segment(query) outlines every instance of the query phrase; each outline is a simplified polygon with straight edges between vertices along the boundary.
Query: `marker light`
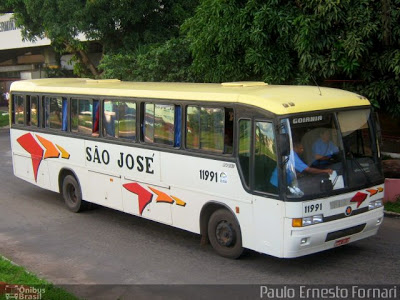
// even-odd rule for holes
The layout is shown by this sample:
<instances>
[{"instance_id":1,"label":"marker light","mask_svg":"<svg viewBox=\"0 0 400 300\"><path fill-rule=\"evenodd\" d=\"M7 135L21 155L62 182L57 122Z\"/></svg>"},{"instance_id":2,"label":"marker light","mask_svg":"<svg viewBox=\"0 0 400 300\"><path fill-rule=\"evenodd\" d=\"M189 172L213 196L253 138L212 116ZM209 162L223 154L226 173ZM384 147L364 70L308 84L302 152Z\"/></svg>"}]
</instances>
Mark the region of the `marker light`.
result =
<instances>
[{"instance_id":1,"label":"marker light","mask_svg":"<svg viewBox=\"0 0 400 300\"><path fill-rule=\"evenodd\" d=\"M292 227L302 227L302 219L300 218L296 218L298 219L292 219Z\"/></svg>"}]
</instances>

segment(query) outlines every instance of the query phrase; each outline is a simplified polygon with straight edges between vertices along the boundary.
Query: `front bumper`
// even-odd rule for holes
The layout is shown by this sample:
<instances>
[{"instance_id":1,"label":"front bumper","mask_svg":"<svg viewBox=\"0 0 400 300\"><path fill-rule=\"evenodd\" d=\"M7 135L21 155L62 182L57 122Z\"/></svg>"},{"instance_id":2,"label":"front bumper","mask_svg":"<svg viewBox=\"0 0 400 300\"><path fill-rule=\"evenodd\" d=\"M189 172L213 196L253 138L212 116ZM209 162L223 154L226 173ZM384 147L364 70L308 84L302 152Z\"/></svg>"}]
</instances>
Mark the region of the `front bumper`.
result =
<instances>
[{"instance_id":1,"label":"front bumper","mask_svg":"<svg viewBox=\"0 0 400 300\"><path fill-rule=\"evenodd\" d=\"M376 234L383 220L383 207L354 216L351 216L347 218L300 228L293 228L291 223L293 219L285 218L285 231L283 253L283 257L290 258L302 256L318 252L329 249L365 238L372 236Z\"/></svg>"}]
</instances>

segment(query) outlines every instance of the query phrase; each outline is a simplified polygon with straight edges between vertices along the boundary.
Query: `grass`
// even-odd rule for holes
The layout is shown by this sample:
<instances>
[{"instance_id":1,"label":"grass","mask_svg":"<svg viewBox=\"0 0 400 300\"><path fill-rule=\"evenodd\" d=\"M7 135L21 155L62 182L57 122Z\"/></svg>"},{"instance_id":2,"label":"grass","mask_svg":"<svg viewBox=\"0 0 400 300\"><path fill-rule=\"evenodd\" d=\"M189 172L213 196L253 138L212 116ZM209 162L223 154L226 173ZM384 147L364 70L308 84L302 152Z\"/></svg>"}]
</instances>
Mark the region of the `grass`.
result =
<instances>
[{"instance_id":1,"label":"grass","mask_svg":"<svg viewBox=\"0 0 400 300\"><path fill-rule=\"evenodd\" d=\"M33 299L43 299L79 299L71 294L60 288L58 288L47 282L28 272L22 267L16 265L5 259L0 256L0 299L7 299L7 295L12 294L14 296L16 291L21 291L27 300L30 294ZM41 294L36 291L42 291ZM14 299L20 299L20 297Z\"/></svg>"},{"instance_id":2,"label":"grass","mask_svg":"<svg viewBox=\"0 0 400 300\"><path fill-rule=\"evenodd\" d=\"M9 116L8 111L0 111L0 127L6 126L9 125Z\"/></svg>"},{"instance_id":3,"label":"grass","mask_svg":"<svg viewBox=\"0 0 400 300\"><path fill-rule=\"evenodd\" d=\"M397 212L395 213L400 213L400 194L397 198L396 202L386 202L384 206L386 211Z\"/></svg>"}]
</instances>

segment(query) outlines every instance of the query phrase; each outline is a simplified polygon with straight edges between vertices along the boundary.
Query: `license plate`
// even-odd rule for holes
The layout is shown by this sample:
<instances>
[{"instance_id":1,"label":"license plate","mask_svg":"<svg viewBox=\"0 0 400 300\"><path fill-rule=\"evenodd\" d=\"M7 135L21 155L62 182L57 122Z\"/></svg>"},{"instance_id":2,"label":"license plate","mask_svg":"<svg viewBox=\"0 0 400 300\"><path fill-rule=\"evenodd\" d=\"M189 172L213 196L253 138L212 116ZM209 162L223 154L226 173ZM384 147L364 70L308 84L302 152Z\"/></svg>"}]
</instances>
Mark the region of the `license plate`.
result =
<instances>
[{"instance_id":1,"label":"license plate","mask_svg":"<svg viewBox=\"0 0 400 300\"><path fill-rule=\"evenodd\" d=\"M336 247L344 245L348 243L349 243L350 239L350 237L346 237L348 238L341 239L336 241L335 242L334 246Z\"/></svg>"}]
</instances>

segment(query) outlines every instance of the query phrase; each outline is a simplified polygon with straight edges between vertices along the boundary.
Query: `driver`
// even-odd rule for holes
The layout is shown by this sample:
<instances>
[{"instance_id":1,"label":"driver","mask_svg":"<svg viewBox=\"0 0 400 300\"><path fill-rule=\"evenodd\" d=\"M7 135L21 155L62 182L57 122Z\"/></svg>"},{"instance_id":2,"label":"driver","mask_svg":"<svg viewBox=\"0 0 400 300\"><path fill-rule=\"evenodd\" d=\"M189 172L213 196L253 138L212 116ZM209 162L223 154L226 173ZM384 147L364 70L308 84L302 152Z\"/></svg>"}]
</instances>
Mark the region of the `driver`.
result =
<instances>
[{"instance_id":1,"label":"driver","mask_svg":"<svg viewBox=\"0 0 400 300\"><path fill-rule=\"evenodd\" d=\"M331 169L319 169L311 167L304 163L300 157L300 155L304 152L304 148L302 144L299 142L294 142L293 147L294 151L292 152L293 154L295 169L298 173L302 173L319 174L332 174L333 170ZM278 186L278 180L277 169L276 167L271 176L270 183L276 187ZM290 185L293 179L288 176L287 180L288 180L287 184ZM288 175L291 172L287 172Z\"/></svg>"},{"instance_id":2,"label":"driver","mask_svg":"<svg viewBox=\"0 0 400 300\"><path fill-rule=\"evenodd\" d=\"M332 159L333 155L338 153L339 151L338 147L331 141L330 136L330 129L324 127L320 134L320 138L313 143L312 149L313 157L315 160L312 164L312 165L317 166L321 166L329 164L329 161Z\"/></svg>"}]
</instances>

